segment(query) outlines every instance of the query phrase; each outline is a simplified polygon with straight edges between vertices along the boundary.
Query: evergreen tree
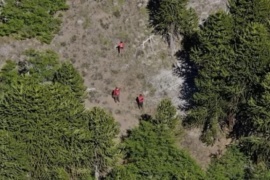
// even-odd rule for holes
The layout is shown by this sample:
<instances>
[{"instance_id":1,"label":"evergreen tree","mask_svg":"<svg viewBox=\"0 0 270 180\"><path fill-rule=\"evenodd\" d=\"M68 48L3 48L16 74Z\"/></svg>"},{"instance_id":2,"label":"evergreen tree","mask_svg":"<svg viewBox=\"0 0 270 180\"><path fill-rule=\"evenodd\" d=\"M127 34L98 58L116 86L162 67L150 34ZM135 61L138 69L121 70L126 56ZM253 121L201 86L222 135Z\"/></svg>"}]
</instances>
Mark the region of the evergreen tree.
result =
<instances>
[{"instance_id":1,"label":"evergreen tree","mask_svg":"<svg viewBox=\"0 0 270 180\"><path fill-rule=\"evenodd\" d=\"M161 34L166 37L168 37L168 42L170 43L170 47L173 52L174 50L174 38L180 34L186 35L190 35L194 30L197 27L198 21L195 11L191 9L187 10L186 8L187 0L157 0L159 1L150 0L148 6L150 18L150 23L157 33Z\"/></svg>"},{"instance_id":2,"label":"evergreen tree","mask_svg":"<svg viewBox=\"0 0 270 180\"><path fill-rule=\"evenodd\" d=\"M170 99L163 99L159 104L157 108L157 112L155 116L155 119L152 119L152 122L155 124L165 125L169 127L169 128L173 130L176 126L180 119L177 115L176 113L176 109L173 105Z\"/></svg>"},{"instance_id":3,"label":"evergreen tree","mask_svg":"<svg viewBox=\"0 0 270 180\"><path fill-rule=\"evenodd\" d=\"M5 0L5 5L1 8L0 21L0 36L7 36L11 35L16 37L20 39L33 38L35 37L43 42L48 43L52 40L54 34L59 30L59 26L61 22L59 19L54 16L56 12L61 10L65 10L69 7L65 4L65 0L26 0L22 1L18 0Z\"/></svg>"},{"instance_id":4,"label":"evergreen tree","mask_svg":"<svg viewBox=\"0 0 270 180\"><path fill-rule=\"evenodd\" d=\"M76 98L81 99L83 100L85 97L85 91L86 89L84 85L83 86L84 81L83 79L75 68L69 63L63 63L60 68L59 68L55 74L54 78L54 82L58 82L67 86L69 86L74 93L76 97Z\"/></svg>"},{"instance_id":5,"label":"evergreen tree","mask_svg":"<svg viewBox=\"0 0 270 180\"><path fill-rule=\"evenodd\" d=\"M123 150L126 155L123 166L118 168L114 170L109 177L109 179L121 179L125 178L134 179L160 179L164 180L177 179L188 179L195 180L204 179L204 174L196 163L189 157L187 153L183 151L176 148L173 136L170 130L157 127L149 122L142 121L139 127L134 129L129 136L124 142L124 148Z\"/></svg>"},{"instance_id":6,"label":"evergreen tree","mask_svg":"<svg viewBox=\"0 0 270 180\"><path fill-rule=\"evenodd\" d=\"M89 112L85 112L81 97L72 90L82 90L83 82L75 71L70 67L66 67L71 71L64 71L60 68L61 75L60 79L61 83L57 82L52 83L55 74L60 66L59 60L55 53L49 51L45 52L29 51L27 59L29 63L29 73L25 74L19 74L17 64L10 61L3 67L0 76L1 78L0 87L6 90L2 95L0 102L0 127L1 137L5 137L5 141L0 141L0 150L3 154L1 164L3 170L0 174L0 179L91 179L94 171L93 163L99 158L100 168L108 167L114 155L112 145L113 139L118 132L112 118L99 109L94 109ZM64 77L70 77L70 73L74 73L79 82L67 84L64 80L75 82Z\"/></svg>"},{"instance_id":7,"label":"evergreen tree","mask_svg":"<svg viewBox=\"0 0 270 180\"><path fill-rule=\"evenodd\" d=\"M263 24L264 25L270 27L269 24L268 19L270 15L270 0L255 0L257 1L251 0L230 0L229 3L229 8L230 12L234 18L235 29L237 33L241 32L241 29L246 26L250 23L254 22Z\"/></svg>"},{"instance_id":8,"label":"evergreen tree","mask_svg":"<svg viewBox=\"0 0 270 180\"><path fill-rule=\"evenodd\" d=\"M246 111L245 120L243 119L244 122L242 124L248 135L247 137L243 137L240 142L242 146L243 151L249 155L258 163L263 162L267 164L268 168L270 168L270 150L269 152L270 144L269 142L270 138L270 109L269 103L270 101L270 72L265 77L261 84L263 89L263 93L255 97L251 98L248 102L248 107Z\"/></svg>"},{"instance_id":9,"label":"evergreen tree","mask_svg":"<svg viewBox=\"0 0 270 180\"><path fill-rule=\"evenodd\" d=\"M114 141L117 136L119 132L119 129L116 124L112 116L106 113L103 109L96 107L84 113L83 118L86 124L88 129L92 134L91 140L89 141L89 145L93 152L93 155L90 161L92 168L94 171L96 180L100 179L101 173L108 172L109 168L113 167L116 161L119 154L116 144Z\"/></svg>"},{"instance_id":10,"label":"evergreen tree","mask_svg":"<svg viewBox=\"0 0 270 180\"><path fill-rule=\"evenodd\" d=\"M196 78L196 85L197 91L192 98L193 106L185 122L204 126L203 140L209 143L214 142L216 134L218 133L220 125L226 122L232 130L236 121L237 127L233 129L238 135L245 131L243 128L248 126L243 126L246 122L243 115L246 114L245 109L247 100L261 92L260 83L261 79L269 70L270 59L268 58L270 49L269 32L264 21L269 17L268 12L264 9L269 7L269 5L264 5L267 1L263 0L256 2L245 0L230 1L230 7L231 15L220 12L214 15L210 16L198 34L198 44L192 48L191 55L191 59L198 68L198 75ZM261 7L261 12L257 15L251 10L256 8L256 13Z\"/></svg>"},{"instance_id":11,"label":"evergreen tree","mask_svg":"<svg viewBox=\"0 0 270 180\"><path fill-rule=\"evenodd\" d=\"M29 179L28 174L29 170L31 172L30 159L26 152L26 147L25 143L17 142L15 138L12 135L12 134L5 130L1 130L0 133L0 156L1 160L0 164L1 168L0 173L0 179L10 180L15 179L25 180Z\"/></svg>"},{"instance_id":12,"label":"evergreen tree","mask_svg":"<svg viewBox=\"0 0 270 180\"><path fill-rule=\"evenodd\" d=\"M30 73L33 78L34 79L42 83L48 82L52 82L56 72L59 69L60 65L59 61L59 57L55 52L48 50L44 52L41 52L33 50L29 50L25 52L25 54L27 57L26 61L29 63L29 69Z\"/></svg>"},{"instance_id":13,"label":"evergreen tree","mask_svg":"<svg viewBox=\"0 0 270 180\"><path fill-rule=\"evenodd\" d=\"M233 146L233 147L228 148L223 156L219 159L214 159L211 163L207 171L207 179L210 180L228 180L245 179L246 175L246 170L248 167L248 162L247 158L244 154L240 152L238 148Z\"/></svg>"},{"instance_id":14,"label":"evergreen tree","mask_svg":"<svg viewBox=\"0 0 270 180\"><path fill-rule=\"evenodd\" d=\"M30 178L41 179L47 178L56 179L57 170L60 168L68 169L68 164L72 164L75 160L71 150L69 148L73 146L72 141L73 137L72 132L79 128L80 128L77 116L83 111L83 106L75 99L73 94L65 87L58 84L52 85L46 85L38 84L27 77L23 79L6 94L3 100L0 104L0 109L1 129L9 132L16 139L18 143L26 143L26 153L31 159L30 166L31 164L32 169L29 173Z\"/></svg>"},{"instance_id":15,"label":"evergreen tree","mask_svg":"<svg viewBox=\"0 0 270 180\"><path fill-rule=\"evenodd\" d=\"M219 130L219 124L223 122L228 114L235 109L237 105L232 101L237 94L234 85L230 84L231 79L234 75L232 71L234 67L234 54L233 47L230 46L233 38L233 30L232 17L222 12L218 13L210 16L202 28L198 33L198 39L199 41L196 47L191 50L191 60L194 62L198 69L198 75L195 80L197 91L193 96L191 103L193 106L184 123L199 125L204 125L204 130L203 139L208 143L213 143Z\"/></svg>"}]
</instances>

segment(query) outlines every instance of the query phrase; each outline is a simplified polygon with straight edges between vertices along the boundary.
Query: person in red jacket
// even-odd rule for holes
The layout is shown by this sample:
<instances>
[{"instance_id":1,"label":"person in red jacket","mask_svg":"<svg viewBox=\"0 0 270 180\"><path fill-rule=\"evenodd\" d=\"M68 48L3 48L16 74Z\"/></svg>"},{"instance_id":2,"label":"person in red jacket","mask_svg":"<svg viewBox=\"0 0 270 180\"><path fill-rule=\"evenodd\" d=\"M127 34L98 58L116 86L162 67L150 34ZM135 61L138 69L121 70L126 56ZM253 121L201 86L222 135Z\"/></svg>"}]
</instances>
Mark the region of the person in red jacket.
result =
<instances>
[{"instance_id":1,"label":"person in red jacket","mask_svg":"<svg viewBox=\"0 0 270 180\"><path fill-rule=\"evenodd\" d=\"M120 102L119 95L120 97L120 88L116 87L113 91L112 94L113 100L114 98L115 103L118 102Z\"/></svg>"},{"instance_id":2,"label":"person in red jacket","mask_svg":"<svg viewBox=\"0 0 270 180\"><path fill-rule=\"evenodd\" d=\"M144 97L141 93L137 98L137 100L138 108L141 109L143 108Z\"/></svg>"},{"instance_id":3,"label":"person in red jacket","mask_svg":"<svg viewBox=\"0 0 270 180\"><path fill-rule=\"evenodd\" d=\"M122 50L124 49L124 44L121 40L117 47L118 51L119 55L121 51Z\"/></svg>"}]
</instances>

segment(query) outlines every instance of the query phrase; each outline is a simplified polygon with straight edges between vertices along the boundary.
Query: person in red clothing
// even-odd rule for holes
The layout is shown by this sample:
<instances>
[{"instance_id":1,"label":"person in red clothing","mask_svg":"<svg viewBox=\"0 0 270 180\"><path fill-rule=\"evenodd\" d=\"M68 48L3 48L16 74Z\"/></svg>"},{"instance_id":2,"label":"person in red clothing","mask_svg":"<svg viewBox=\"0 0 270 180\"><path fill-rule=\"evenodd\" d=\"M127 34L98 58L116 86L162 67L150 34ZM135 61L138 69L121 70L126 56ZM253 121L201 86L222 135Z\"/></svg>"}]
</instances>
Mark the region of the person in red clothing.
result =
<instances>
[{"instance_id":1,"label":"person in red clothing","mask_svg":"<svg viewBox=\"0 0 270 180\"><path fill-rule=\"evenodd\" d=\"M124 44L121 40L117 47L118 51L119 55L121 51L122 50L124 49Z\"/></svg>"},{"instance_id":2,"label":"person in red clothing","mask_svg":"<svg viewBox=\"0 0 270 180\"><path fill-rule=\"evenodd\" d=\"M120 88L117 87L113 90L112 95L112 96L115 102L120 102L119 95L120 97Z\"/></svg>"},{"instance_id":3,"label":"person in red clothing","mask_svg":"<svg viewBox=\"0 0 270 180\"><path fill-rule=\"evenodd\" d=\"M141 109L143 108L144 97L141 93L137 98L137 100L138 108Z\"/></svg>"}]
</instances>

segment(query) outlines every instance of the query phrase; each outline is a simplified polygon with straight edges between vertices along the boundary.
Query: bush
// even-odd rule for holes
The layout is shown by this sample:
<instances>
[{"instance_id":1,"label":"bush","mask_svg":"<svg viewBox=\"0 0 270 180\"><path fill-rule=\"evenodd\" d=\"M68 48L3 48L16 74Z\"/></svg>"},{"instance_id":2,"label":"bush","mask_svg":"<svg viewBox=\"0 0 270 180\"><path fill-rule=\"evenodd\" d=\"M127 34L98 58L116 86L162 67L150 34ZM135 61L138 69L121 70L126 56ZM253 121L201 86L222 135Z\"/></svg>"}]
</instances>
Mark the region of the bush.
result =
<instances>
[{"instance_id":1,"label":"bush","mask_svg":"<svg viewBox=\"0 0 270 180\"><path fill-rule=\"evenodd\" d=\"M17 38L21 39L32 38L36 37L38 39L43 42L48 43L52 40L54 34L59 30L59 26L61 22L59 19L53 17L56 12L60 10L65 10L69 7L65 4L65 0L27 0L19 2L14 0L7 0L6 4L1 11L0 22L0 36L6 36L13 35Z\"/></svg>"}]
</instances>

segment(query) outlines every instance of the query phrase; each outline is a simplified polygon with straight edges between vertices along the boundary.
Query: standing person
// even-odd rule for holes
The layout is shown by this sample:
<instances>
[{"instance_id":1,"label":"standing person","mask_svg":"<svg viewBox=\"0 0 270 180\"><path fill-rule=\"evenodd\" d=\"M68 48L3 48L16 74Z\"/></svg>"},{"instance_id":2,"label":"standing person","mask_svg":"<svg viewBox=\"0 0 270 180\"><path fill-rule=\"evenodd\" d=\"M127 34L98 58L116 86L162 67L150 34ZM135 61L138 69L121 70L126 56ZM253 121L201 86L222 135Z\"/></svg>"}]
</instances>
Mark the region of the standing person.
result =
<instances>
[{"instance_id":1,"label":"standing person","mask_svg":"<svg viewBox=\"0 0 270 180\"><path fill-rule=\"evenodd\" d=\"M137 97L136 101L137 100L138 107L139 109L143 109L144 96L141 94Z\"/></svg>"},{"instance_id":2,"label":"standing person","mask_svg":"<svg viewBox=\"0 0 270 180\"><path fill-rule=\"evenodd\" d=\"M118 51L118 54L120 54L121 50L125 49L124 48L124 44L121 40L117 47Z\"/></svg>"},{"instance_id":3,"label":"standing person","mask_svg":"<svg viewBox=\"0 0 270 180\"><path fill-rule=\"evenodd\" d=\"M116 87L113 91L112 94L113 100L114 98L115 103L120 102L119 95L120 97L120 88Z\"/></svg>"}]
</instances>

